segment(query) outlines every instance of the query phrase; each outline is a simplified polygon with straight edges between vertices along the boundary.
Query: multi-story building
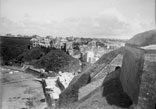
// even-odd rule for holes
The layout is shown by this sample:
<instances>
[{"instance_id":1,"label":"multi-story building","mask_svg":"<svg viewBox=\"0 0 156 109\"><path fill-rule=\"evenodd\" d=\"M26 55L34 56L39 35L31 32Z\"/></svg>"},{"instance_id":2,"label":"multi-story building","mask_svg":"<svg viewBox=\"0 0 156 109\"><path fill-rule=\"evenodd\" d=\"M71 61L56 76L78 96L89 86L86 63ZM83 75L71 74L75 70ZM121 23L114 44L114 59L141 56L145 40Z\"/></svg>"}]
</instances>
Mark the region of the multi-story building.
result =
<instances>
[{"instance_id":1,"label":"multi-story building","mask_svg":"<svg viewBox=\"0 0 156 109\"><path fill-rule=\"evenodd\" d=\"M42 38L36 37L35 39L35 37L30 40L32 42L32 46L35 47L41 46L46 47L50 47L51 46L50 43L51 40L47 38Z\"/></svg>"}]
</instances>

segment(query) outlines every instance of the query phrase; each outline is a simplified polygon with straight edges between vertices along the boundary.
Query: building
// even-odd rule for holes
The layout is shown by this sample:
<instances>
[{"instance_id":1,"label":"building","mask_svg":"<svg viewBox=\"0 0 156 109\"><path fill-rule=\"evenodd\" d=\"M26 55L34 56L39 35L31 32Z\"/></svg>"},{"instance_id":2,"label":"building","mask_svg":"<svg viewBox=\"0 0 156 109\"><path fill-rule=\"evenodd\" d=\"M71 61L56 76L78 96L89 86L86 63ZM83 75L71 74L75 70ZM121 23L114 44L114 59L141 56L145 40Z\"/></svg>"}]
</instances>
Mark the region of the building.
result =
<instances>
[{"instance_id":1,"label":"building","mask_svg":"<svg viewBox=\"0 0 156 109\"><path fill-rule=\"evenodd\" d=\"M36 47L39 46L39 42L37 38L33 38L30 40L32 43L32 47Z\"/></svg>"},{"instance_id":2,"label":"building","mask_svg":"<svg viewBox=\"0 0 156 109\"><path fill-rule=\"evenodd\" d=\"M39 45L45 47L46 47L46 48L51 46L50 43L51 40L47 38L44 38L40 40Z\"/></svg>"},{"instance_id":3,"label":"building","mask_svg":"<svg viewBox=\"0 0 156 109\"><path fill-rule=\"evenodd\" d=\"M93 61L94 56L94 52L92 51L88 51L87 54L87 62L92 63Z\"/></svg>"},{"instance_id":4,"label":"building","mask_svg":"<svg viewBox=\"0 0 156 109\"><path fill-rule=\"evenodd\" d=\"M92 49L96 48L96 41L94 40L91 41L87 43L89 44L87 44L90 49Z\"/></svg>"},{"instance_id":5,"label":"building","mask_svg":"<svg viewBox=\"0 0 156 109\"><path fill-rule=\"evenodd\" d=\"M53 47L60 49L61 47L61 41L59 40L62 40L58 37L56 37L53 41Z\"/></svg>"},{"instance_id":6,"label":"building","mask_svg":"<svg viewBox=\"0 0 156 109\"><path fill-rule=\"evenodd\" d=\"M50 43L51 40L47 38L33 37L30 41L32 42L32 46L35 47L41 46L44 47L50 47L51 46Z\"/></svg>"}]
</instances>

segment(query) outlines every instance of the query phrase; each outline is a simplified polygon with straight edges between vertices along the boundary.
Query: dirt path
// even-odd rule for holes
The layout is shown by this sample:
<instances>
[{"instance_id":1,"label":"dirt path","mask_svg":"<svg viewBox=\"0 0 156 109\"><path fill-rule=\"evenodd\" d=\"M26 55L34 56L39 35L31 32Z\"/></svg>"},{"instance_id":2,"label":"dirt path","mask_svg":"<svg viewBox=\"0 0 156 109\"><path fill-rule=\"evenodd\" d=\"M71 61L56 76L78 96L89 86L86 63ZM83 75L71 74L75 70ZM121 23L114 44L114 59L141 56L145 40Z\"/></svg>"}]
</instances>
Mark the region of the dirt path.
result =
<instances>
[{"instance_id":1,"label":"dirt path","mask_svg":"<svg viewBox=\"0 0 156 109\"><path fill-rule=\"evenodd\" d=\"M22 72L21 70L17 70L9 68L10 69L0 67L0 101L1 103L0 108L3 109L43 109L47 106L46 105L44 98L45 98L43 92L41 84L35 81L33 81L36 77L30 74Z\"/></svg>"}]
</instances>

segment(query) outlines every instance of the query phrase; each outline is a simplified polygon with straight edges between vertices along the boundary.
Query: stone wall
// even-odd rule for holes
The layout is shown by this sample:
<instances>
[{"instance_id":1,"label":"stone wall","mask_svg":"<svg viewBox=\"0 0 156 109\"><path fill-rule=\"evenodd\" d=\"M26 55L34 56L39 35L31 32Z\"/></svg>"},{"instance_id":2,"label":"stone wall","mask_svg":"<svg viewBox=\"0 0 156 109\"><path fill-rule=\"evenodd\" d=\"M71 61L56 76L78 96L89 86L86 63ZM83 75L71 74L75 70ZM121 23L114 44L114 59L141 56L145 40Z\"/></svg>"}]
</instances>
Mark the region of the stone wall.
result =
<instances>
[{"instance_id":1,"label":"stone wall","mask_svg":"<svg viewBox=\"0 0 156 109\"><path fill-rule=\"evenodd\" d=\"M146 47L146 46L155 45L156 45L156 31L154 30L152 31L145 32L137 35L133 38L128 41L125 47L125 52L122 64L122 68L120 78L121 83L124 90L132 100L133 102L133 108L131 109L155 109L156 101L156 46L152 46L153 48ZM147 39L149 40L144 40Z\"/></svg>"},{"instance_id":2,"label":"stone wall","mask_svg":"<svg viewBox=\"0 0 156 109\"><path fill-rule=\"evenodd\" d=\"M128 94L135 104L137 104L137 100L139 92L140 83L141 79L140 81L140 75L142 75L143 61L144 61L143 58L143 52L142 50L130 47L124 47L126 48L126 52L124 56L122 64L122 68L120 78L124 91Z\"/></svg>"},{"instance_id":3,"label":"stone wall","mask_svg":"<svg viewBox=\"0 0 156 109\"><path fill-rule=\"evenodd\" d=\"M140 91L139 94L138 105L140 109L155 109L156 101L156 53L146 53L144 56L144 60L143 73L141 77Z\"/></svg>"}]
</instances>

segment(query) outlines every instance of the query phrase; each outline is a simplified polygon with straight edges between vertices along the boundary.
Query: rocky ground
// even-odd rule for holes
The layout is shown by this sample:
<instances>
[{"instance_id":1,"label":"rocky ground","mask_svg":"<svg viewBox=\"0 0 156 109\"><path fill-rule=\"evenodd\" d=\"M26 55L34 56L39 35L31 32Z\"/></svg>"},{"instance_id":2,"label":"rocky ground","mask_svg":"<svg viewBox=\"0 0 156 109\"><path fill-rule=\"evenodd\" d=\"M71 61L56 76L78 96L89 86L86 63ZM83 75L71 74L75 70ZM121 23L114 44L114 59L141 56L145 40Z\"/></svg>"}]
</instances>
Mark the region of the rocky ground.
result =
<instances>
[{"instance_id":1,"label":"rocky ground","mask_svg":"<svg viewBox=\"0 0 156 109\"><path fill-rule=\"evenodd\" d=\"M19 71L14 69L10 69L2 68L1 66L0 71L0 95L1 109L43 109L46 107L46 103L44 97L45 99L43 92L41 84L33 80L36 78L34 75L33 75Z\"/></svg>"}]
</instances>

